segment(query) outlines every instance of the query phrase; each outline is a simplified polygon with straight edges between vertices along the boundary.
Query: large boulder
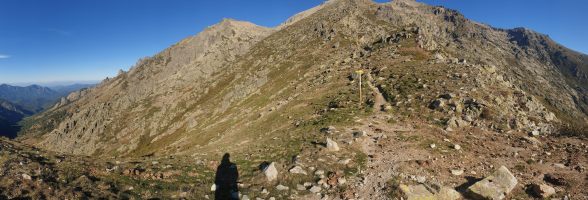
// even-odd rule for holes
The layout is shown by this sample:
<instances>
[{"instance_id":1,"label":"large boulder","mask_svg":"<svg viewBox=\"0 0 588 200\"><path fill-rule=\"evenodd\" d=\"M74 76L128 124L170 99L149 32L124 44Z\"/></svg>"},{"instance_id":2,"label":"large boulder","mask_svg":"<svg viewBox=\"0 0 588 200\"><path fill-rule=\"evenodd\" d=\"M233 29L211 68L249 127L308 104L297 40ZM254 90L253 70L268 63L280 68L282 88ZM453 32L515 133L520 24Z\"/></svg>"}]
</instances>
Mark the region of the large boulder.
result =
<instances>
[{"instance_id":1,"label":"large boulder","mask_svg":"<svg viewBox=\"0 0 588 200\"><path fill-rule=\"evenodd\" d=\"M402 198L409 200L424 200L422 199L431 200L453 200L462 199L461 194L454 189L442 186L428 186L423 184L415 185L406 185L402 184L397 188L401 191Z\"/></svg>"},{"instance_id":2,"label":"large boulder","mask_svg":"<svg viewBox=\"0 0 588 200\"><path fill-rule=\"evenodd\" d=\"M500 200L505 198L515 187L518 182L516 178L505 166L501 166L500 168L491 175L478 182L471 186L467 190L468 194L470 195L472 199L491 200Z\"/></svg>"}]
</instances>

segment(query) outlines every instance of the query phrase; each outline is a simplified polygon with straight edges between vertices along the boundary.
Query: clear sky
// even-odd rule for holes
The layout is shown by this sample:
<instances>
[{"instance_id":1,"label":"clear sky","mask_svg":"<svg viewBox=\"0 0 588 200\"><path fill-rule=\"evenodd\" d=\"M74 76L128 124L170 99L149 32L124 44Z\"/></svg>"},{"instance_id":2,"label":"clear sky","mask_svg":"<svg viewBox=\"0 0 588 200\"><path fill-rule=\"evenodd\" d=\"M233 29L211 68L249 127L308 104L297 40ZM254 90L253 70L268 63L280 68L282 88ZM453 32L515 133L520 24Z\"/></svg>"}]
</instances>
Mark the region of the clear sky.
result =
<instances>
[{"instance_id":1,"label":"clear sky","mask_svg":"<svg viewBox=\"0 0 588 200\"><path fill-rule=\"evenodd\" d=\"M320 4L324 0L171 0L4 0L0 0L0 83L9 83L96 80L115 75L118 69L127 69L142 57L153 55L181 39L199 32L205 28L227 18L249 21L260 25L272 27L278 25L292 15ZM468 18L500 28L527 27L549 35L558 42L580 52L588 53L588 0L418 0L429 4L440 5L461 11ZM388 0L376 0L383 3Z\"/></svg>"}]
</instances>

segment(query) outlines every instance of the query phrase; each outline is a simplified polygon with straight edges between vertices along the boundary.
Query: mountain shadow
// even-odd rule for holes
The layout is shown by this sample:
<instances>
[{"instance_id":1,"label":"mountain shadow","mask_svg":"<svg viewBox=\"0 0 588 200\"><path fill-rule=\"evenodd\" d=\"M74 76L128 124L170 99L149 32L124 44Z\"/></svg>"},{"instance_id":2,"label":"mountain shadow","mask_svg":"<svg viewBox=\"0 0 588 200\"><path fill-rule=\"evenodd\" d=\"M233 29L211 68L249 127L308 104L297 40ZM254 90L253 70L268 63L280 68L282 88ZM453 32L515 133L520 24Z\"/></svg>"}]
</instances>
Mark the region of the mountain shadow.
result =
<instances>
[{"instance_id":1,"label":"mountain shadow","mask_svg":"<svg viewBox=\"0 0 588 200\"><path fill-rule=\"evenodd\" d=\"M18 123L25 117L33 114L32 112L24 109L18 105L13 104L0 98L0 136L4 136L10 138L15 138L21 127Z\"/></svg>"},{"instance_id":2,"label":"mountain shadow","mask_svg":"<svg viewBox=\"0 0 588 200\"><path fill-rule=\"evenodd\" d=\"M216 190L215 193L215 200L232 200L239 199L239 195L237 183L239 174L238 173L238 169L236 164L230 161L230 155L231 154L227 153L223 155L220 165L217 168L215 179Z\"/></svg>"}]
</instances>

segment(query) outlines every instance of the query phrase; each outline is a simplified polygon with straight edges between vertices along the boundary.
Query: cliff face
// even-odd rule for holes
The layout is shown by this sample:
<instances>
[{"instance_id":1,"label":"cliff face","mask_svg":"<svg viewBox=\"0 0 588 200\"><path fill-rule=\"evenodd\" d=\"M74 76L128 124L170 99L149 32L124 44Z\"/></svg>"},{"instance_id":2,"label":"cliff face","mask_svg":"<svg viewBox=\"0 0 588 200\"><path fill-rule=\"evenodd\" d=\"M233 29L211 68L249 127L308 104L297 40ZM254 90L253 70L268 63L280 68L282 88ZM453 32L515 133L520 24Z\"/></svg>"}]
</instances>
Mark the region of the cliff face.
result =
<instances>
[{"instance_id":1,"label":"cliff face","mask_svg":"<svg viewBox=\"0 0 588 200\"><path fill-rule=\"evenodd\" d=\"M326 118L325 110L335 105L342 112L357 113L354 80L348 78L355 69L364 68L374 78L370 81L387 101L380 106L391 106L401 115L450 121L466 122L470 126L487 127L498 131L519 130L527 131L538 130L555 134L554 124L586 120L586 56L566 49L544 36L525 29L501 30L468 20L456 11L406 0L380 4L365 0L334 0L295 16L276 29L260 27L250 23L231 20L224 20L197 35L183 40L154 56L140 60L133 68L101 83L95 88L71 95L52 109L31 118L20 139L54 151L90 155L139 155L155 153L176 154L211 151L219 145L229 148L256 148L252 140L260 142L284 133L297 133L293 124ZM448 107L430 110L430 103L441 102ZM367 102L371 106L376 98L368 95ZM439 98L444 94L453 94L452 98ZM227 144L246 142L240 147ZM426 123L437 123L432 119Z\"/></svg>"}]
</instances>

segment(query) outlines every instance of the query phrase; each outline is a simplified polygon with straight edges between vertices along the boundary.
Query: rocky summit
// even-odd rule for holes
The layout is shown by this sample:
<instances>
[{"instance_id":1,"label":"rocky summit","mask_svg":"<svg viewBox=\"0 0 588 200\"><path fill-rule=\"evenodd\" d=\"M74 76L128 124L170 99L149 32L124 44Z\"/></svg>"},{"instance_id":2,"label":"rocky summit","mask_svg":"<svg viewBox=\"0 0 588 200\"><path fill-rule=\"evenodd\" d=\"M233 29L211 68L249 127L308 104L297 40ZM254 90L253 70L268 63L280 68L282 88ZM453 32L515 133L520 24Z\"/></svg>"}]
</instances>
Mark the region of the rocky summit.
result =
<instances>
[{"instance_id":1,"label":"rocky summit","mask_svg":"<svg viewBox=\"0 0 588 200\"><path fill-rule=\"evenodd\" d=\"M262 27L248 22L227 19L177 43L155 55L140 60L130 69L103 81L94 87L72 93L45 111L25 119L21 132L15 140L0 139L0 199L28 198L37 199L212 199L216 198L265 199L530 199L535 198L588 199L586 168L588 163L588 56L559 45L547 36L525 28L501 29L469 20L457 11L406 0L377 3L370 0L329 0L319 6L298 14L275 28Z\"/></svg>"}]
</instances>

